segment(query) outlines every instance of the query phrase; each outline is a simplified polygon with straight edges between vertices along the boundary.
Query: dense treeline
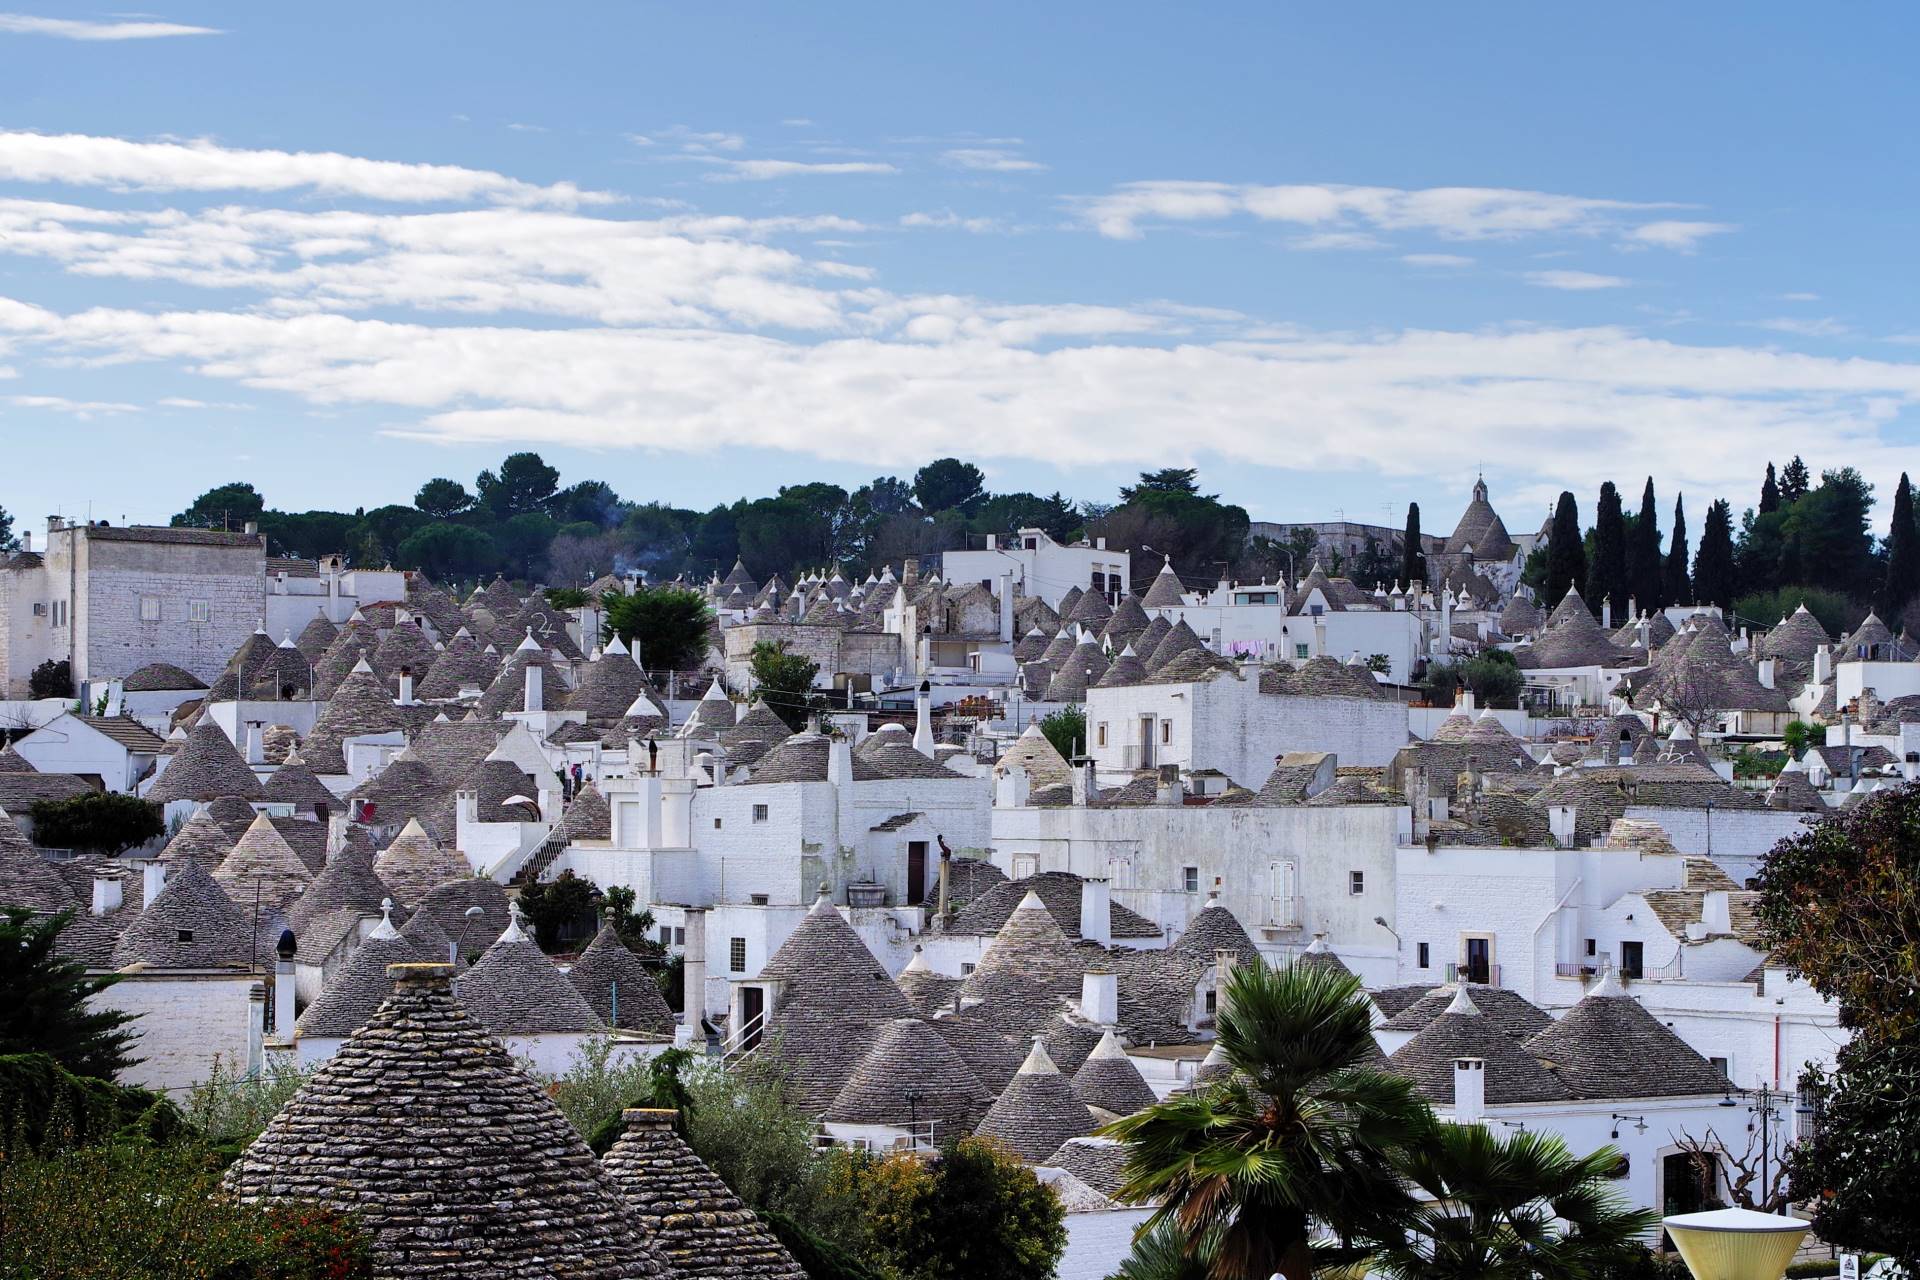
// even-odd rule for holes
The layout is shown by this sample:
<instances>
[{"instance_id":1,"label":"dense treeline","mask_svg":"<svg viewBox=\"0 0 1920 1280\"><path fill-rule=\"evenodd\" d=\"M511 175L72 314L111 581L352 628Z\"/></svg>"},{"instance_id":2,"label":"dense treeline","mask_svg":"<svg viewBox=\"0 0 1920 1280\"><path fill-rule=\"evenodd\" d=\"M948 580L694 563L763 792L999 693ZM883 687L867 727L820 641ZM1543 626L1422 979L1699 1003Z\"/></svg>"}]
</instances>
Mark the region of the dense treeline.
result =
<instances>
[{"instance_id":1,"label":"dense treeline","mask_svg":"<svg viewBox=\"0 0 1920 1280\"><path fill-rule=\"evenodd\" d=\"M1246 557L1246 511L1201 493L1193 470L1171 469L1150 473L1120 492L1119 503L1077 502L1060 494L990 493L980 468L950 457L927 464L909 480L884 475L853 490L819 482L782 487L775 496L740 500L704 511L624 499L602 480L586 480L562 487L560 473L535 453L521 451L479 475L471 487L443 476L426 481L411 504L352 511L280 512L249 482L226 483L201 495L171 522L177 526L234 528L257 520L273 554L311 559L340 551L354 563L424 570L439 581L459 581L494 576L580 586L599 574L638 570L656 581L683 573L696 580L727 571L738 558L759 579L833 565L857 575L901 559L982 544L984 536L1037 526L1059 541L1105 535L1115 547L1150 547L1173 554L1176 564L1204 568Z\"/></svg>"}]
</instances>

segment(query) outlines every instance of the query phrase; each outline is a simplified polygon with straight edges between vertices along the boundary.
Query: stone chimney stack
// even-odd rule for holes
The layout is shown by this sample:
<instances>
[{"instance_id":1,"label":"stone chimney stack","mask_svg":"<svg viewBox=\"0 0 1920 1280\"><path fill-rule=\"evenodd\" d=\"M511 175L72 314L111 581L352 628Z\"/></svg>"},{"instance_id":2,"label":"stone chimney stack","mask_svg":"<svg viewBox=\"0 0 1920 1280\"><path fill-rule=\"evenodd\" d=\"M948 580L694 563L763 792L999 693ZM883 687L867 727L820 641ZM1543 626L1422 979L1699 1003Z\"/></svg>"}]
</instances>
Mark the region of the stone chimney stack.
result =
<instances>
[{"instance_id":1,"label":"stone chimney stack","mask_svg":"<svg viewBox=\"0 0 1920 1280\"><path fill-rule=\"evenodd\" d=\"M165 880L165 865L155 861L144 864L142 868L142 909L148 908L163 889Z\"/></svg>"},{"instance_id":2,"label":"stone chimney stack","mask_svg":"<svg viewBox=\"0 0 1920 1280\"><path fill-rule=\"evenodd\" d=\"M1477 1058L1460 1058L1454 1060L1454 1122L1463 1124L1479 1122L1483 1118L1485 1109L1485 1060Z\"/></svg>"},{"instance_id":3,"label":"stone chimney stack","mask_svg":"<svg viewBox=\"0 0 1920 1280\"><path fill-rule=\"evenodd\" d=\"M1111 945L1111 885L1105 878L1088 878L1081 881L1080 933L1083 940L1096 943L1104 947Z\"/></svg>"},{"instance_id":4,"label":"stone chimney stack","mask_svg":"<svg viewBox=\"0 0 1920 1280\"><path fill-rule=\"evenodd\" d=\"M1081 1001L1081 1013L1088 1021L1100 1026L1111 1026L1118 1022L1117 993L1117 975L1110 970L1096 969L1084 973Z\"/></svg>"}]
</instances>

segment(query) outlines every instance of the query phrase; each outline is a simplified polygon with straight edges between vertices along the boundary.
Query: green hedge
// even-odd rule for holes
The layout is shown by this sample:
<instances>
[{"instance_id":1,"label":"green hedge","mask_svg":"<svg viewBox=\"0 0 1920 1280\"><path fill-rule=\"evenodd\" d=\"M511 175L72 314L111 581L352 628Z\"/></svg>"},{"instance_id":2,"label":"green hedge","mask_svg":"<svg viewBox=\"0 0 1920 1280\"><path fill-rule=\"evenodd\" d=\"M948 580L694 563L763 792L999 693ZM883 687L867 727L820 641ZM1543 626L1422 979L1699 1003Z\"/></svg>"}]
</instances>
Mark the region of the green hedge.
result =
<instances>
[{"instance_id":1,"label":"green hedge","mask_svg":"<svg viewBox=\"0 0 1920 1280\"><path fill-rule=\"evenodd\" d=\"M179 1110L161 1094L71 1073L46 1053L0 1055L0 1134L9 1148L17 1144L36 1150L94 1143L133 1135L152 1141L168 1141L184 1128Z\"/></svg>"},{"instance_id":2,"label":"green hedge","mask_svg":"<svg viewBox=\"0 0 1920 1280\"><path fill-rule=\"evenodd\" d=\"M811 1233L790 1217L777 1211L761 1211L760 1215L803 1269L810 1280L884 1280L882 1274L832 1242Z\"/></svg>"}]
</instances>

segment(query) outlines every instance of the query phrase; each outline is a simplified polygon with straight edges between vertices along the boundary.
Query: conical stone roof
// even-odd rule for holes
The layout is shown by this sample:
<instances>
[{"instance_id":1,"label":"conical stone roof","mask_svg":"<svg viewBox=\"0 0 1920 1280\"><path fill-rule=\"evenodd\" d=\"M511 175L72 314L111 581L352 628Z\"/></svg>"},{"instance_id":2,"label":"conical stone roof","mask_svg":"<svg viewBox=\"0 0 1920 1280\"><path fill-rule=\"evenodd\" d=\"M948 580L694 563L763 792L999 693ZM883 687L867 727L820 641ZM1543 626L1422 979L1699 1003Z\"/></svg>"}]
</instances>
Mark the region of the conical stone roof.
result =
<instances>
[{"instance_id":1,"label":"conical stone roof","mask_svg":"<svg viewBox=\"0 0 1920 1280\"><path fill-rule=\"evenodd\" d=\"M1102 689L1129 686L1143 683L1149 676L1145 665L1129 643L1115 658L1110 667L1095 683L1094 687Z\"/></svg>"},{"instance_id":2,"label":"conical stone roof","mask_svg":"<svg viewBox=\"0 0 1920 1280\"><path fill-rule=\"evenodd\" d=\"M1146 665L1150 673L1157 673L1182 654L1197 651L1204 651L1205 646L1183 618L1171 625L1165 636L1146 660Z\"/></svg>"},{"instance_id":3,"label":"conical stone roof","mask_svg":"<svg viewBox=\"0 0 1920 1280\"><path fill-rule=\"evenodd\" d=\"M417 623L405 620L396 624L379 642L369 659L371 665L386 687L397 691L397 681L404 667L414 678L416 695L420 682L428 675L438 656L431 642Z\"/></svg>"},{"instance_id":4,"label":"conical stone roof","mask_svg":"<svg viewBox=\"0 0 1920 1280\"><path fill-rule=\"evenodd\" d=\"M1104 653L1091 638L1081 641L1058 666L1055 675L1045 691L1044 700L1050 702L1076 702L1084 700L1087 690L1099 681L1106 673L1110 664Z\"/></svg>"},{"instance_id":5,"label":"conical stone roof","mask_svg":"<svg viewBox=\"0 0 1920 1280\"><path fill-rule=\"evenodd\" d=\"M1003 774L1012 767L1024 768L1030 775L1033 788L1071 783L1070 766L1036 723L1031 723L995 765L995 774Z\"/></svg>"},{"instance_id":6,"label":"conical stone roof","mask_svg":"<svg viewBox=\"0 0 1920 1280\"><path fill-rule=\"evenodd\" d=\"M1119 1116L1130 1115L1155 1103L1158 1099L1138 1069L1127 1056L1109 1028L1102 1035L1099 1042L1075 1073L1070 1083L1073 1096L1084 1105L1101 1109Z\"/></svg>"},{"instance_id":7,"label":"conical stone roof","mask_svg":"<svg viewBox=\"0 0 1920 1280\"><path fill-rule=\"evenodd\" d=\"M961 991L963 1001L979 1001L970 1011L1006 1031L1024 1034L1037 1031L1080 994L1084 969L1070 942L1038 894L1029 890L986 948Z\"/></svg>"},{"instance_id":8,"label":"conical stone roof","mask_svg":"<svg viewBox=\"0 0 1920 1280\"><path fill-rule=\"evenodd\" d=\"M367 1023L392 994L393 984L387 975L390 965L444 961L445 949L427 952L392 928L390 920L363 942L294 1023L297 1037L345 1038Z\"/></svg>"},{"instance_id":9,"label":"conical stone roof","mask_svg":"<svg viewBox=\"0 0 1920 1280\"><path fill-rule=\"evenodd\" d=\"M514 711L524 711L526 698L526 670L530 665L541 670L541 698L543 706L551 709L563 706L569 694L558 668L545 648L531 647L523 644L514 649L480 699L477 709L482 718L493 719Z\"/></svg>"},{"instance_id":10,"label":"conical stone roof","mask_svg":"<svg viewBox=\"0 0 1920 1280\"><path fill-rule=\"evenodd\" d=\"M1620 661L1622 656L1599 625L1576 589L1570 589L1556 607L1532 644L1515 651L1516 660L1522 669L1552 669L1591 666L1606 666Z\"/></svg>"},{"instance_id":11,"label":"conical stone roof","mask_svg":"<svg viewBox=\"0 0 1920 1280\"><path fill-rule=\"evenodd\" d=\"M302 629L295 639L295 646L310 664L318 664L339 634L339 628L323 614L316 614Z\"/></svg>"},{"instance_id":12,"label":"conical stone roof","mask_svg":"<svg viewBox=\"0 0 1920 1280\"><path fill-rule=\"evenodd\" d=\"M1143 602L1146 608L1176 608L1184 605L1183 590L1180 580L1172 568L1170 557L1164 560L1161 568L1147 591Z\"/></svg>"},{"instance_id":13,"label":"conical stone roof","mask_svg":"<svg viewBox=\"0 0 1920 1280\"><path fill-rule=\"evenodd\" d=\"M113 963L118 968L137 963L166 969L248 967L257 959L249 920L197 860L184 859L169 866L163 888L122 933L114 948Z\"/></svg>"},{"instance_id":14,"label":"conical stone roof","mask_svg":"<svg viewBox=\"0 0 1920 1280\"><path fill-rule=\"evenodd\" d=\"M372 850L362 841L348 840L338 849L286 913L286 925L303 944L308 941L307 928L322 916L335 911L350 910L378 915L392 894L375 872Z\"/></svg>"},{"instance_id":15,"label":"conical stone roof","mask_svg":"<svg viewBox=\"0 0 1920 1280\"><path fill-rule=\"evenodd\" d=\"M936 1143L949 1132L968 1133L980 1122L990 1105L990 1095L956 1052L927 1022L917 1017L899 1017L884 1024L823 1118L834 1123L904 1126L933 1122Z\"/></svg>"},{"instance_id":16,"label":"conical stone roof","mask_svg":"<svg viewBox=\"0 0 1920 1280\"><path fill-rule=\"evenodd\" d=\"M805 1273L772 1232L682 1140L674 1129L677 1111L630 1108L622 1113L627 1128L601 1161L607 1175L626 1202L637 1228L677 1276L757 1280L808 1280Z\"/></svg>"},{"instance_id":17,"label":"conical stone roof","mask_svg":"<svg viewBox=\"0 0 1920 1280\"><path fill-rule=\"evenodd\" d=\"M1607 975L1587 996L1525 1043L1526 1052L1547 1065L1576 1098L1626 1098L1725 1093L1731 1086L1726 1076L1632 998L1613 976Z\"/></svg>"},{"instance_id":18,"label":"conical stone roof","mask_svg":"<svg viewBox=\"0 0 1920 1280\"><path fill-rule=\"evenodd\" d=\"M447 965L393 965L394 993L297 1093L224 1175L225 1190L244 1201L316 1203L353 1214L370 1241L375 1274L383 1277L490 1280L650 1280L671 1274L630 1220L627 1206L569 1121L452 994Z\"/></svg>"},{"instance_id":19,"label":"conical stone roof","mask_svg":"<svg viewBox=\"0 0 1920 1280\"><path fill-rule=\"evenodd\" d=\"M1071 612L1063 615L1064 622L1083 626L1096 635L1112 617L1113 611L1103 592L1085 592L1074 605Z\"/></svg>"},{"instance_id":20,"label":"conical stone roof","mask_svg":"<svg viewBox=\"0 0 1920 1280\"><path fill-rule=\"evenodd\" d=\"M567 709L585 713L589 721L614 721L623 718L637 697L651 696L651 690L645 674L624 646L616 638L605 651L581 670L578 684L567 698Z\"/></svg>"},{"instance_id":21,"label":"conical stone roof","mask_svg":"<svg viewBox=\"0 0 1920 1280\"><path fill-rule=\"evenodd\" d=\"M262 788L256 776L223 730L211 718L204 718L189 733L185 742L146 794L146 798L158 805L180 800L207 801L227 796L251 800L262 799Z\"/></svg>"},{"instance_id":22,"label":"conical stone roof","mask_svg":"<svg viewBox=\"0 0 1920 1280\"><path fill-rule=\"evenodd\" d=\"M318 778L298 753L289 756L268 778L264 790L264 797L267 801L292 804L297 811L315 812L324 806L330 812L339 808L340 801Z\"/></svg>"},{"instance_id":23,"label":"conical stone roof","mask_svg":"<svg viewBox=\"0 0 1920 1280\"><path fill-rule=\"evenodd\" d=\"M1480 1012L1464 989L1457 990L1448 1009L1387 1058L1387 1069L1410 1079L1427 1101L1443 1105L1454 1104L1455 1060L1475 1057L1485 1062L1484 1101L1489 1105L1564 1100L1570 1096L1568 1088L1507 1033Z\"/></svg>"},{"instance_id":24,"label":"conical stone roof","mask_svg":"<svg viewBox=\"0 0 1920 1280\"><path fill-rule=\"evenodd\" d=\"M1039 1163L1070 1139L1086 1135L1095 1128L1090 1111L1073 1094L1069 1080L1061 1075L1037 1039L1028 1057L976 1129L976 1134L1002 1143L1028 1164Z\"/></svg>"},{"instance_id":25,"label":"conical stone roof","mask_svg":"<svg viewBox=\"0 0 1920 1280\"><path fill-rule=\"evenodd\" d=\"M231 851L236 841L207 809L202 809L187 820L161 851L159 859L165 863L187 859L195 860L210 871L218 867Z\"/></svg>"},{"instance_id":26,"label":"conical stone roof","mask_svg":"<svg viewBox=\"0 0 1920 1280\"><path fill-rule=\"evenodd\" d=\"M340 630L321 658L314 663L314 693L317 698L330 699L359 663L370 660L379 643L378 632L356 613Z\"/></svg>"},{"instance_id":27,"label":"conical stone roof","mask_svg":"<svg viewBox=\"0 0 1920 1280\"><path fill-rule=\"evenodd\" d=\"M604 1029L588 1002L523 931L516 920L458 981L458 994L471 1014L500 1036L552 1033L583 1033Z\"/></svg>"},{"instance_id":28,"label":"conical stone roof","mask_svg":"<svg viewBox=\"0 0 1920 1280\"><path fill-rule=\"evenodd\" d=\"M360 660L336 687L302 746L302 756L317 775L336 776L347 772L343 749L344 740L353 736L406 731L408 721L369 664Z\"/></svg>"},{"instance_id":29,"label":"conical stone roof","mask_svg":"<svg viewBox=\"0 0 1920 1280\"><path fill-rule=\"evenodd\" d=\"M79 906L77 895L50 861L42 857L4 810L0 810L0 906L22 907L41 912L59 912Z\"/></svg>"},{"instance_id":30,"label":"conical stone roof","mask_svg":"<svg viewBox=\"0 0 1920 1280\"><path fill-rule=\"evenodd\" d=\"M258 815L212 875L236 903L259 904L262 911L285 911L313 883L314 875L263 812Z\"/></svg>"},{"instance_id":31,"label":"conical stone roof","mask_svg":"<svg viewBox=\"0 0 1920 1280\"><path fill-rule=\"evenodd\" d=\"M674 1017L651 974L609 924L603 924L596 936L565 976L604 1024L619 1029L672 1035L675 1025Z\"/></svg>"},{"instance_id":32,"label":"conical stone roof","mask_svg":"<svg viewBox=\"0 0 1920 1280\"><path fill-rule=\"evenodd\" d=\"M1121 647L1142 635L1150 624L1150 620L1136 597L1130 594L1123 597L1102 631L1103 640L1115 648Z\"/></svg>"},{"instance_id":33,"label":"conical stone roof","mask_svg":"<svg viewBox=\"0 0 1920 1280\"><path fill-rule=\"evenodd\" d=\"M469 688L484 692L499 674L501 663L499 654L462 627L455 632L415 690L417 698L443 700L456 698L463 689Z\"/></svg>"}]
</instances>

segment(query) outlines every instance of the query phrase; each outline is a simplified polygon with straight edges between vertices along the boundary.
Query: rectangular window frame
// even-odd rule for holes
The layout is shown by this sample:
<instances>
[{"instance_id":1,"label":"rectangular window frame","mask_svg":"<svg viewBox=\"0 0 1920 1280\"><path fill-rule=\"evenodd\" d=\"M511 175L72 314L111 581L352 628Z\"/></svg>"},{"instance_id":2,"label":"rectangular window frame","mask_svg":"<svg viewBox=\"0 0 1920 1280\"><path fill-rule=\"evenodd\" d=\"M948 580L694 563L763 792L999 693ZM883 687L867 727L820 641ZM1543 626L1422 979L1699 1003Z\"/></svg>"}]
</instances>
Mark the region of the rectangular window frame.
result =
<instances>
[{"instance_id":1,"label":"rectangular window frame","mask_svg":"<svg viewBox=\"0 0 1920 1280\"><path fill-rule=\"evenodd\" d=\"M729 938L729 972L742 975L746 972L747 950L747 940L743 937L735 936Z\"/></svg>"},{"instance_id":2,"label":"rectangular window frame","mask_svg":"<svg viewBox=\"0 0 1920 1280\"><path fill-rule=\"evenodd\" d=\"M1182 891L1188 893L1199 893L1201 877L1198 865L1186 865L1181 868L1181 879Z\"/></svg>"},{"instance_id":3,"label":"rectangular window frame","mask_svg":"<svg viewBox=\"0 0 1920 1280\"><path fill-rule=\"evenodd\" d=\"M769 806L764 803L754 803L751 809L751 821L756 824L766 824L769 820Z\"/></svg>"},{"instance_id":4,"label":"rectangular window frame","mask_svg":"<svg viewBox=\"0 0 1920 1280\"><path fill-rule=\"evenodd\" d=\"M161 597L155 595L141 595L138 600L138 618L142 623L163 621Z\"/></svg>"},{"instance_id":5,"label":"rectangular window frame","mask_svg":"<svg viewBox=\"0 0 1920 1280\"><path fill-rule=\"evenodd\" d=\"M1366 886L1364 869L1353 869L1349 871L1348 886L1349 896L1354 897L1364 896Z\"/></svg>"},{"instance_id":6,"label":"rectangular window frame","mask_svg":"<svg viewBox=\"0 0 1920 1280\"><path fill-rule=\"evenodd\" d=\"M195 624L208 624L211 620L211 604L209 600L200 599L188 601L188 622Z\"/></svg>"}]
</instances>

